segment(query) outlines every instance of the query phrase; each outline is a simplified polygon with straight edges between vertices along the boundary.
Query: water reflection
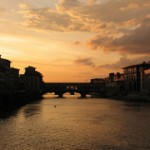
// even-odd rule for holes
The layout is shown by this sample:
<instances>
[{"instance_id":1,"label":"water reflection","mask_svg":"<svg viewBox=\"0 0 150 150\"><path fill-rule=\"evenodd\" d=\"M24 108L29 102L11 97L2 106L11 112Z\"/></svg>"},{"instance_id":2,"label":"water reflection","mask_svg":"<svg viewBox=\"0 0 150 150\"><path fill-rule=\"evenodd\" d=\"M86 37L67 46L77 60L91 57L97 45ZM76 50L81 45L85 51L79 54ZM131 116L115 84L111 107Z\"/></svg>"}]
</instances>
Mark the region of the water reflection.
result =
<instances>
[{"instance_id":1,"label":"water reflection","mask_svg":"<svg viewBox=\"0 0 150 150\"><path fill-rule=\"evenodd\" d=\"M41 112L41 106L39 105L30 105L29 107L25 107L25 110L24 108L23 113L25 117L29 117L34 115L42 113Z\"/></svg>"},{"instance_id":2,"label":"water reflection","mask_svg":"<svg viewBox=\"0 0 150 150\"><path fill-rule=\"evenodd\" d=\"M129 111L135 111L140 112L141 110L142 104L140 103L125 103L125 106L128 106L124 108L124 110Z\"/></svg>"},{"instance_id":3,"label":"water reflection","mask_svg":"<svg viewBox=\"0 0 150 150\"><path fill-rule=\"evenodd\" d=\"M140 102L127 101L129 102L124 102L125 107L126 106L125 110L134 111L135 111L139 112L143 110L143 111L146 110L144 111L149 111L150 105L150 103L145 101L146 102L138 101Z\"/></svg>"},{"instance_id":4,"label":"water reflection","mask_svg":"<svg viewBox=\"0 0 150 150\"><path fill-rule=\"evenodd\" d=\"M0 124L0 149L5 150L13 150L11 149L20 150L28 149L33 150L57 150L55 149L62 150L75 150L79 149L90 150L111 150L121 150L134 149L138 150L145 149L150 149L150 127L150 103L136 102L129 102L106 99L95 99L87 98L83 100L78 99L78 97L55 98L50 97L47 94L42 101L32 103L22 107L17 112L7 119L1 119Z\"/></svg>"},{"instance_id":5,"label":"water reflection","mask_svg":"<svg viewBox=\"0 0 150 150\"><path fill-rule=\"evenodd\" d=\"M75 92L74 95L72 95L68 92L67 92L63 94L63 98L67 98L74 99L80 98L81 100L81 94ZM57 95L55 95L54 91L53 93L48 93L43 96L45 99L53 98L51 99L56 98L60 97ZM86 98L91 98L91 95L86 95ZM83 97L83 99L84 99L84 98Z\"/></svg>"}]
</instances>

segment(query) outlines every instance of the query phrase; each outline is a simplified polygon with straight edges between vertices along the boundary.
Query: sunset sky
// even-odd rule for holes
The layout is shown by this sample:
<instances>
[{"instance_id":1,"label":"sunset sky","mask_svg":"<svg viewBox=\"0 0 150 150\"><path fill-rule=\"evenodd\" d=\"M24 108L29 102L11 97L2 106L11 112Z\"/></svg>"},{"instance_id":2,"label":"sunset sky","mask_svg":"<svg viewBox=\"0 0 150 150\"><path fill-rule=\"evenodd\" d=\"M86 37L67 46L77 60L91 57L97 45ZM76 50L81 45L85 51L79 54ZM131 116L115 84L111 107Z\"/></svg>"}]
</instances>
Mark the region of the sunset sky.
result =
<instances>
[{"instance_id":1,"label":"sunset sky","mask_svg":"<svg viewBox=\"0 0 150 150\"><path fill-rule=\"evenodd\" d=\"M24 73L24 68L29 65L34 66L43 74L45 81L52 82L88 82L92 78L107 76L109 72L115 71L113 72L122 71L119 69L126 65L139 63L150 60L150 0L5 0L0 2L0 53L2 57L11 60L12 62L11 66L20 69L20 73Z\"/></svg>"}]
</instances>

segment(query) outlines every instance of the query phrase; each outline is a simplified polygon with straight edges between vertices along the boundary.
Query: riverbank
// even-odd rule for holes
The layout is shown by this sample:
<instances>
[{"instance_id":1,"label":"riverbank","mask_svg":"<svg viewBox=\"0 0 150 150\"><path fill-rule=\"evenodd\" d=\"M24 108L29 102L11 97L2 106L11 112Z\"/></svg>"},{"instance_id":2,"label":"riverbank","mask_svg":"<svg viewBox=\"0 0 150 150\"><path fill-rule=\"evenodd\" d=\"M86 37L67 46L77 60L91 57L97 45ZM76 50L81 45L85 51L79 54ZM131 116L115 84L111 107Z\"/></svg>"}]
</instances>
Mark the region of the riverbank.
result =
<instances>
[{"instance_id":1,"label":"riverbank","mask_svg":"<svg viewBox=\"0 0 150 150\"><path fill-rule=\"evenodd\" d=\"M148 95L134 94L128 94L126 95L117 95L105 96L105 98L109 98L119 100L127 101L131 101L132 103L132 101L137 102L150 102L150 96Z\"/></svg>"},{"instance_id":2,"label":"riverbank","mask_svg":"<svg viewBox=\"0 0 150 150\"><path fill-rule=\"evenodd\" d=\"M41 98L43 96L40 93L34 92L19 91L17 92L6 92L0 93L0 109L4 111L17 109L18 108L31 102L37 100Z\"/></svg>"},{"instance_id":3,"label":"riverbank","mask_svg":"<svg viewBox=\"0 0 150 150\"><path fill-rule=\"evenodd\" d=\"M150 102L150 94L148 93L131 92L127 93L129 94L119 93L114 93L101 95L99 94L93 94L92 93L91 98L107 98L119 100L128 101L137 101L137 102L141 101L146 102Z\"/></svg>"}]
</instances>

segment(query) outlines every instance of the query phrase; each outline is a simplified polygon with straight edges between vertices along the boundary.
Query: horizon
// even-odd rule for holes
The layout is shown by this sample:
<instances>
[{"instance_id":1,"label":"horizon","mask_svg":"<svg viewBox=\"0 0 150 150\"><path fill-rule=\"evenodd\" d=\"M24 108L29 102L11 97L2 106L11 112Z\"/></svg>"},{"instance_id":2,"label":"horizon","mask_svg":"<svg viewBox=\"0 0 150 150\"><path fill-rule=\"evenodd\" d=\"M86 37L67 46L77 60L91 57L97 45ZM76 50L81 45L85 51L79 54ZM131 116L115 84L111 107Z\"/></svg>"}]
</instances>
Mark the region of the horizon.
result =
<instances>
[{"instance_id":1,"label":"horizon","mask_svg":"<svg viewBox=\"0 0 150 150\"><path fill-rule=\"evenodd\" d=\"M20 74L20 69L15 67L11 67L11 63L14 63L12 61L2 57L2 55L0 55L0 59L2 59L6 60L10 62L10 67L15 69L19 70L19 75L23 75L25 73L25 69L28 67L32 67L36 69L35 70L39 72L39 74L40 72L43 78L43 76L42 72L39 71L41 70L37 70L39 69L34 67L34 66L29 65L25 67L24 68L24 73ZM81 81L80 82L76 81L70 81L66 83L89 83L91 82L91 79L107 79L108 78L110 73L114 73L114 74L119 73L124 74L123 71L121 72L109 72L109 75L108 73L105 77L99 78L92 78L88 81L83 81L85 82ZM140 65L145 64L145 63L150 64L150 61L146 61L136 64L131 64L127 66L124 66L122 69L121 67L122 71L124 68L128 68L128 67ZM46 82L43 80L45 83L65 83L67 82L65 81L60 81L62 82L58 81L54 81L48 82L50 81Z\"/></svg>"},{"instance_id":2,"label":"horizon","mask_svg":"<svg viewBox=\"0 0 150 150\"><path fill-rule=\"evenodd\" d=\"M89 82L91 78L102 78L107 76L111 72L122 72L121 68L128 65L141 63L150 60L150 45L149 41L150 35L150 1L146 0L141 1L139 0L129 0L125 1L121 0L76 0L72 1L68 0L53 0L49 1L45 0L38 0L35 2L32 0L7 0L0 2L0 53L2 58L10 60L12 67L20 69L20 74L24 73L24 68L30 65L36 67L37 71L42 73L45 82Z\"/></svg>"}]
</instances>

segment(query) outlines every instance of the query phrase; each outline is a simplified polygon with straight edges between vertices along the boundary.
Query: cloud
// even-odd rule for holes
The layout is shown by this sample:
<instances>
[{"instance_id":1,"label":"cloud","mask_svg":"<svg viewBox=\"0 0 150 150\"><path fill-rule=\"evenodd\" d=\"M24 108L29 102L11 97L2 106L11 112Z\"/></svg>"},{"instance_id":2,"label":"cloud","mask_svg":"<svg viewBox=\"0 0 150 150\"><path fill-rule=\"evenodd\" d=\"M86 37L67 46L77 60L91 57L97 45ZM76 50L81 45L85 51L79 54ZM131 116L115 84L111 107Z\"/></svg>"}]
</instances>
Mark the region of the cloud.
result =
<instances>
[{"instance_id":1,"label":"cloud","mask_svg":"<svg viewBox=\"0 0 150 150\"><path fill-rule=\"evenodd\" d=\"M20 3L18 4L19 8L24 10L25 9L30 9L31 6L29 4L25 3Z\"/></svg>"},{"instance_id":2,"label":"cloud","mask_svg":"<svg viewBox=\"0 0 150 150\"><path fill-rule=\"evenodd\" d=\"M44 30L48 30L59 31L63 32L66 31L66 32L71 31L89 31L89 26L86 25L88 24L77 18L77 17L70 14L66 10L63 12L60 11L58 6L57 4L57 9L53 9L49 7L31 8L31 6L27 6L27 4L20 4L20 8L22 8L22 11L20 11L20 14L22 14L24 18L24 22L22 24L27 27L32 28ZM63 6L64 9L68 9L66 8L69 7L68 10L71 7L77 7L78 5L78 1L71 1L61 0L59 4L59 5Z\"/></svg>"},{"instance_id":3,"label":"cloud","mask_svg":"<svg viewBox=\"0 0 150 150\"><path fill-rule=\"evenodd\" d=\"M74 63L78 65L82 65L86 66L95 67L95 65L93 61L93 58L79 58L75 60Z\"/></svg>"},{"instance_id":4,"label":"cloud","mask_svg":"<svg viewBox=\"0 0 150 150\"><path fill-rule=\"evenodd\" d=\"M0 8L0 15L3 15L5 11L5 8Z\"/></svg>"},{"instance_id":5,"label":"cloud","mask_svg":"<svg viewBox=\"0 0 150 150\"><path fill-rule=\"evenodd\" d=\"M79 41L77 41L72 44L76 45L80 45L82 43Z\"/></svg>"},{"instance_id":6,"label":"cloud","mask_svg":"<svg viewBox=\"0 0 150 150\"><path fill-rule=\"evenodd\" d=\"M88 0L84 2L79 0L60 0L58 4L53 9L49 7L40 8L34 9L36 8L29 8L25 5L22 4L21 6L24 10L26 8L22 13L24 16L24 21L23 25L28 26L26 27L45 30L50 30L62 32L78 31L95 33L95 36L90 38L87 42L87 45L90 46L94 49L98 49L103 50L109 52L113 52L115 51L121 53L137 54L141 54L150 53L150 43L148 40L150 37L150 1L146 0L140 1L142 0L107 0L101 2L97 0Z\"/></svg>"},{"instance_id":7,"label":"cloud","mask_svg":"<svg viewBox=\"0 0 150 150\"><path fill-rule=\"evenodd\" d=\"M120 69L126 66L131 65L139 64L144 62L145 60L146 62L150 61L150 57L148 56L144 56L133 58L129 58L125 56L123 56L116 62L111 64L107 64L98 66L98 68L102 68L113 69Z\"/></svg>"},{"instance_id":8,"label":"cloud","mask_svg":"<svg viewBox=\"0 0 150 150\"><path fill-rule=\"evenodd\" d=\"M115 0L111 0L107 1L104 3L97 3L97 2L93 0L91 2L91 0L86 3L84 3L78 0L72 0L74 1L66 0L60 0L60 2L56 5L56 9L47 8L27 9L27 11L24 11L25 23L28 27L32 27L50 30L65 31L80 31L99 32L106 27L106 24L115 24L116 28L118 28L118 27L117 23L121 23L130 20L134 19L141 20L141 18L150 12L149 10L150 8L150 2L147 0L142 1L138 0L125 0L127 1L119 0L121 1ZM24 8L28 6L22 4L23 5L20 6ZM112 29L110 25L109 30L113 30ZM129 10L127 9L130 8ZM43 23L44 25L41 24ZM108 31L108 27L107 30Z\"/></svg>"},{"instance_id":9,"label":"cloud","mask_svg":"<svg viewBox=\"0 0 150 150\"><path fill-rule=\"evenodd\" d=\"M24 21L24 25L29 26L27 27L32 27L40 29L50 30L63 31L64 31L66 27L70 24L71 24L71 20L69 16L65 14L61 14L57 13L54 11L48 8L38 8L40 9L35 9L24 11L24 17L27 19L25 23Z\"/></svg>"},{"instance_id":10,"label":"cloud","mask_svg":"<svg viewBox=\"0 0 150 150\"><path fill-rule=\"evenodd\" d=\"M66 0L60 0L59 4L57 5L60 6L63 8L69 8L70 9L72 7L79 7L81 3L80 2L79 0L72 0L74 1Z\"/></svg>"},{"instance_id":11,"label":"cloud","mask_svg":"<svg viewBox=\"0 0 150 150\"><path fill-rule=\"evenodd\" d=\"M149 12L148 8L149 10L148 4L150 4L149 0L142 0L144 1L138 0L125 0L127 1L121 0L111 0L107 1L104 3L97 3L96 1L92 0L91 3L89 0L88 3L84 3L78 0L71 1L69 0L63 0L57 5L57 9L64 12L64 9L66 13L71 15L74 16L82 18L83 16L89 19L100 21L104 21L108 22L110 21L115 22L119 22L129 20L138 16L139 18L141 17L148 12ZM92 1L92 5L89 5L89 1L91 4ZM135 8L136 10L136 15L132 15L135 14ZM124 8L123 10L121 9Z\"/></svg>"},{"instance_id":12,"label":"cloud","mask_svg":"<svg viewBox=\"0 0 150 150\"><path fill-rule=\"evenodd\" d=\"M121 53L138 54L149 54L150 56L150 41L149 43L150 35L150 18L145 18L147 19L144 19L140 26L134 30L133 30L129 33L118 38L108 37L104 37L100 35L98 35L93 38L89 40L87 44L91 46L95 49L100 48L104 50L105 51L116 51Z\"/></svg>"}]
</instances>

